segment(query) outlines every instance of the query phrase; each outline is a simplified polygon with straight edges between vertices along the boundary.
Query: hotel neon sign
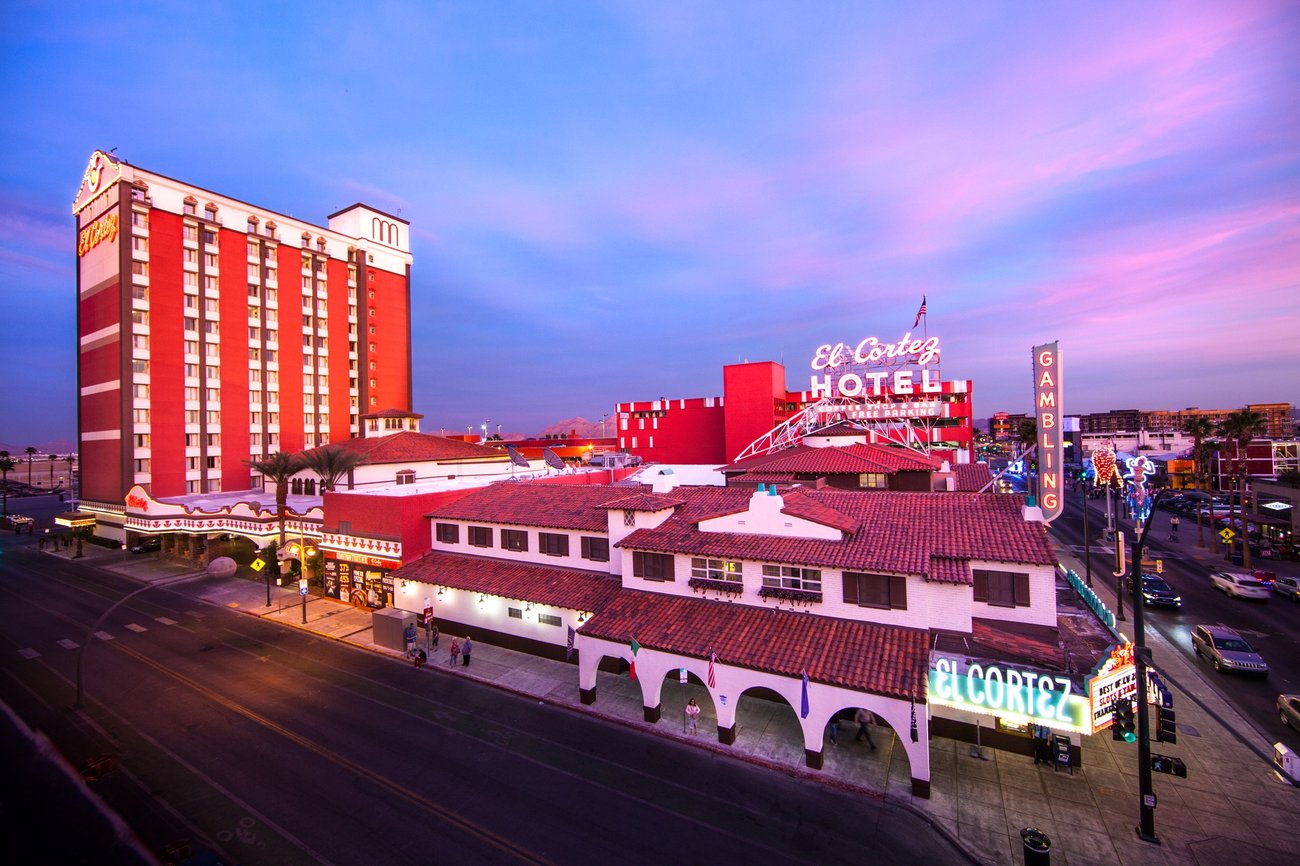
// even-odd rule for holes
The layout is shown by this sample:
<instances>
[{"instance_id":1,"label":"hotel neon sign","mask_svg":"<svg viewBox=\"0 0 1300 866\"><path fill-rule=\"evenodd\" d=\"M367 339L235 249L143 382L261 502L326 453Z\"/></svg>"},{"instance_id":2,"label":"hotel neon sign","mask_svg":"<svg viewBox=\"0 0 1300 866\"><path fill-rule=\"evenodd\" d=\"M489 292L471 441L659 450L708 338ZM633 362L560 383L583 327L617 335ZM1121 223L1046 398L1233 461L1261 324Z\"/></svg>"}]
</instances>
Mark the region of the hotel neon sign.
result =
<instances>
[{"instance_id":1,"label":"hotel neon sign","mask_svg":"<svg viewBox=\"0 0 1300 866\"><path fill-rule=\"evenodd\" d=\"M1038 475L1038 504L1041 509L1044 522L1051 522L1061 515L1064 507L1063 494L1063 472L1064 446L1061 430L1062 381L1058 342L1033 347L1034 385L1039 470Z\"/></svg>"},{"instance_id":2,"label":"hotel neon sign","mask_svg":"<svg viewBox=\"0 0 1300 866\"><path fill-rule=\"evenodd\" d=\"M912 340L910 331L895 343L882 343L874 336L866 337L853 347L845 343L823 344L815 351L811 364L813 371L829 371L820 377L814 373L811 379L810 393L814 396L831 396L832 392L844 397L883 396L887 393L900 394L941 394L941 384L928 367L940 359L939 337ZM875 372L842 372L832 385L832 372L851 363L863 365L896 366L909 363L920 368L921 383L915 382L916 371L908 369L882 370Z\"/></svg>"},{"instance_id":3,"label":"hotel neon sign","mask_svg":"<svg viewBox=\"0 0 1300 866\"><path fill-rule=\"evenodd\" d=\"M1046 726L1055 729L1084 734L1092 734L1091 705L1087 696L1074 693L1071 681L1066 677L990 664L970 663L963 672L958 661L939 656L930 668L927 697L931 704Z\"/></svg>"}]
</instances>

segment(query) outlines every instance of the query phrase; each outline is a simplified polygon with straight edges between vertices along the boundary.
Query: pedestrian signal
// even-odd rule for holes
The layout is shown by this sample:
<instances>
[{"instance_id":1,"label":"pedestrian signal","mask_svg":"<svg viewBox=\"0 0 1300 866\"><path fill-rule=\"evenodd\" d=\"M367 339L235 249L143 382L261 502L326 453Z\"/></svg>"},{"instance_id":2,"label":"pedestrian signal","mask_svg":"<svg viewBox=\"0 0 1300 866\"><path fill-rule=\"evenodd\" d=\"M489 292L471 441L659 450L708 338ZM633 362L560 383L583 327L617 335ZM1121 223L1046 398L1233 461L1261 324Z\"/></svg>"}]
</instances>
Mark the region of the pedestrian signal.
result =
<instances>
[{"instance_id":1,"label":"pedestrian signal","mask_svg":"<svg viewBox=\"0 0 1300 866\"><path fill-rule=\"evenodd\" d=\"M1172 744L1177 744L1176 713L1171 707L1161 706L1157 708L1156 736L1157 741Z\"/></svg>"}]
</instances>

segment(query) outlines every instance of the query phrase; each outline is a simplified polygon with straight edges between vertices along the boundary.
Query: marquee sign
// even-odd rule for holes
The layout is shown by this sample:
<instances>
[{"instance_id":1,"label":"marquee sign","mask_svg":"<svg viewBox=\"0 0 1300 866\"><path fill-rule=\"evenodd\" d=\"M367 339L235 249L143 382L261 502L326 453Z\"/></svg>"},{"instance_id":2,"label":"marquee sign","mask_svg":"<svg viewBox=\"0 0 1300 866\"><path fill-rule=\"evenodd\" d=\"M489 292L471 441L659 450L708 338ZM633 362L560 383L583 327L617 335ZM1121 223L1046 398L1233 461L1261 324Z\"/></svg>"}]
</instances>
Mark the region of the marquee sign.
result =
<instances>
[{"instance_id":1,"label":"marquee sign","mask_svg":"<svg viewBox=\"0 0 1300 866\"><path fill-rule=\"evenodd\" d=\"M943 657L934 658L929 674L927 699L932 704L1012 719L1078 733L1091 733L1090 702L1086 696L1074 692L1073 684L1068 678L1044 672L1019 669L993 664L968 663Z\"/></svg>"},{"instance_id":2,"label":"marquee sign","mask_svg":"<svg viewBox=\"0 0 1300 866\"><path fill-rule=\"evenodd\" d=\"M1045 522L1051 522L1062 514L1064 506L1064 442L1062 434L1062 388L1060 354L1057 341L1033 347L1034 386L1037 433L1037 448L1039 464L1038 479L1038 502Z\"/></svg>"}]
</instances>

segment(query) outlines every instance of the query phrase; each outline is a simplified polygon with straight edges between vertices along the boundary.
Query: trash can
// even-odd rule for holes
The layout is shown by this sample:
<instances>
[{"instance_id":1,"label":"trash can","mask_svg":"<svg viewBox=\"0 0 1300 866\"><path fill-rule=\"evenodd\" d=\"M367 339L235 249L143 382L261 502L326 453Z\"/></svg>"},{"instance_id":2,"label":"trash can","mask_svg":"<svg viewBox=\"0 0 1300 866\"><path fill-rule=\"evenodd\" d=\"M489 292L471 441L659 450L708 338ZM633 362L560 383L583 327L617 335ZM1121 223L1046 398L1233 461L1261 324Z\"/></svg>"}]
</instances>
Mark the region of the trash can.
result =
<instances>
[{"instance_id":1,"label":"trash can","mask_svg":"<svg viewBox=\"0 0 1300 866\"><path fill-rule=\"evenodd\" d=\"M1050 853L1051 845L1050 838L1038 828L1023 828L1020 833L1024 848L1024 866L1050 866Z\"/></svg>"}]
</instances>

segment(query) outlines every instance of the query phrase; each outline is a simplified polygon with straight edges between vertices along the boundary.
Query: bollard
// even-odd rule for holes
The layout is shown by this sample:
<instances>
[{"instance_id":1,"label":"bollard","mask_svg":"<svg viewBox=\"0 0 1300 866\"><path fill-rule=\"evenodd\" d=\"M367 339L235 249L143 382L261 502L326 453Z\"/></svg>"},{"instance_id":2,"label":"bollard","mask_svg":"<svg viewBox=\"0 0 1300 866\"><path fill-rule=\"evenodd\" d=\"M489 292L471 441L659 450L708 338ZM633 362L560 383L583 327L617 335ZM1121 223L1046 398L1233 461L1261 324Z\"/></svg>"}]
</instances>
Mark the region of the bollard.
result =
<instances>
[{"instance_id":1,"label":"bollard","mask_svg":"<svg viewBox=\"0 0 1300 866\"><path fill-rule=\"evenodd\" d=\"M1020 833L1024 847L1024 866L1050 866L1050 853L1051 845L1050 838L1038 828L1023 828Z\"/></svg>"}]
</instances>

